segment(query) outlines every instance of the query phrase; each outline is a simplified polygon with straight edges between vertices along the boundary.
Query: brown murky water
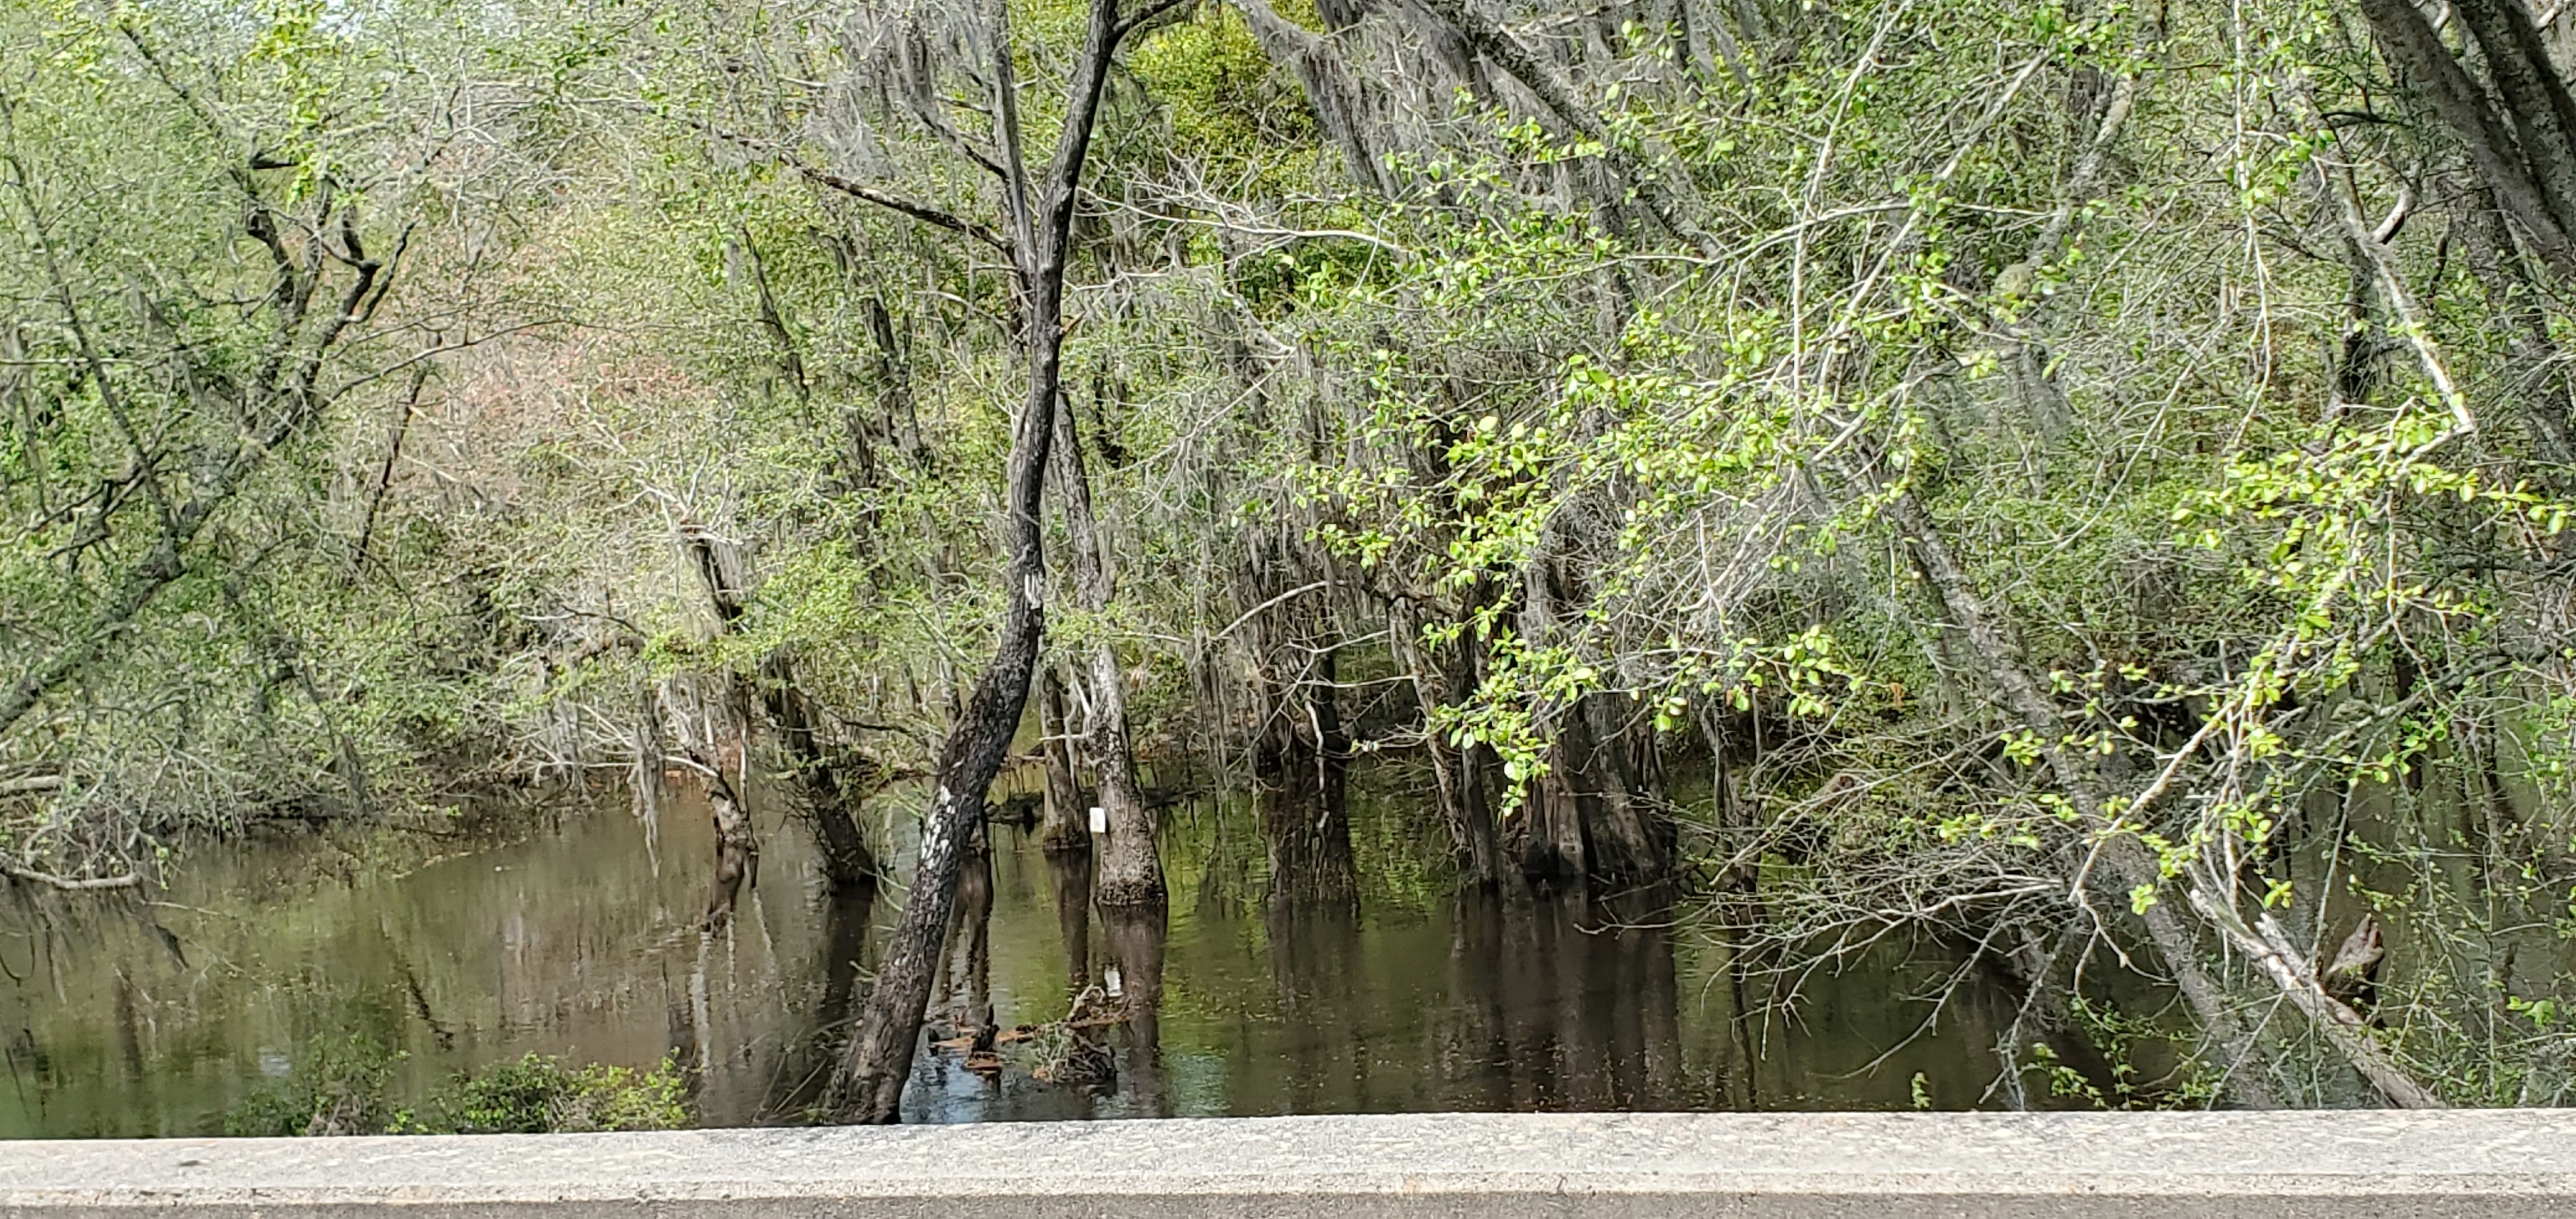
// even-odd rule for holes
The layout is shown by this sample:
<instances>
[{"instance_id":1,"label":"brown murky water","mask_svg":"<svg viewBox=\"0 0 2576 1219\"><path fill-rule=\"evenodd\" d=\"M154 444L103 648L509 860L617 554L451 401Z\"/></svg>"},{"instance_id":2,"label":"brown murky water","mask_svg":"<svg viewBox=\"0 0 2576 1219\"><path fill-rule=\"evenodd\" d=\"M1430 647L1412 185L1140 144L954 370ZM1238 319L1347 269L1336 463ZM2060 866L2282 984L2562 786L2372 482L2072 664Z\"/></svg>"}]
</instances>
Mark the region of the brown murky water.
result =
<instances>
[{"instance_id":1,"label":"brown murky water","mask_svg":"<svg viewBox=\"0 0 2576 1219\"><path fill-rule=\"evenodd\" d=\"M869 903L825 897L805 831L774 801L761 802L762 874L727 930L700 933L713 842L701 807L683 796L648 826L617 798L561 801L511 841L429 839L399 830L276 833L197 848L155 899L0 897L0 1032L9 1079L0 1089L0 1134L17 1137L192 1135L219 1132L227 1109L306 1064L314 1048L360 1040L402 1051L389 1083L398 1100L422 1098L457 1071L529 1052L645 1067L671 1055L696 1066L698 1120L710 1126L802 1121L903 897L898 887ZM1933 1005L1953 962L1895 945L1842 972L1805 975L1794 1009L1760 976L1744 977L1726 946L1638 900L1610 910L1564 900L1517 904L1457 900L1440 878L1437 830L1419 799L1354 795L1360 885L1353 901L1287 909L1269 904L1250 804L1216 798L1169 810L1165 854L1174 889L1168 930L1110 925L1085 912L1084 874L1048 857L1019 829L993 825L988 914L958 935L941 1007L988 1003L1001 1026L1060 1019L1083 986L1161 984L1157 1019L1106 1031L1116 1078L1085 1086L1040 1083L1018 1063L991 1077L925 1054L906 1102L911 1121L1500 1109L1893 1108L1975 1105L1992 1078L2000 997L1968 987ZM907 840L918 799L895 792L868 810L877 841Z\"/></svg>"}]
</instances>

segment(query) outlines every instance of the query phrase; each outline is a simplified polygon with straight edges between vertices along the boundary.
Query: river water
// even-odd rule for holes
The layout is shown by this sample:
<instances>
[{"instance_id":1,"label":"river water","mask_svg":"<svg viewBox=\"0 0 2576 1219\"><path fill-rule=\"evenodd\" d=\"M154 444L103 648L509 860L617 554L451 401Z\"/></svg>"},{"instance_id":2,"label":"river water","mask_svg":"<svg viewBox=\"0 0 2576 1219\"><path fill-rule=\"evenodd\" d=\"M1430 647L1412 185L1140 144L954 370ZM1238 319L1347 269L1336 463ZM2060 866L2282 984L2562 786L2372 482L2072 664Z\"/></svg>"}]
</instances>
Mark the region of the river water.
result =
<instances>
[{"instance_id":1,"label":"river water","mask_svg":"<svg viewBox=\"0 0 2576 1219\"><path fill-rule=\"evenodd\" d=\"M760 877L725 930L701 932L713 844L703 806L682 792L649 819L615 792L543 800L498 817L508 832L349 827L280 830L194 847L151 896L61 897L14 886L0 901L0 1026L9 1080L0 1089L0 1134L21 1138L216 1134L227 1111L338 1047L360 1042L398 1052L388 1088L415 1104L459 1071L530 1053L642 1067L673 1057L694 1068L693 1111L708 1126L810 1121L814 1097L904 896L896 885L869 903L826 896L807 833L781 800L754 798L762 845ZM1352 799L1358 889L1352 900L1288 908L1270 902L1250 803L1207 797L1168 810L1164 853L1173 891L1168 931L1107 925L1087 913L1081 872L1047 856L1022 829L992 825L989 876L970 877L966 919L934 1010L989 1006L1001 1027L1061 1019L1078 990L1161 978L1158 1020L1101 1030L1115 1057L1115 1079L1080 1085L1038 1082L1016 1057L997 1075L967 1071L955 1056L923 1054L907 1098L907 1120L959 1121L1446 1110L1964 1107L1978 1103L1998 1069L1992 1048L2006 1000L1971 984L1934 1004L1956 961L1933 947L1890 943L1857 962L1798 974L1793 1005L1780 978L1744 967L1725 943L1651 903L1460 901L1441 878L1439 832L1424 802L1395 784ZM865 816L875 842L908 843L920 797L898 790L872 802Z\"/></svg>"}]
</instances>

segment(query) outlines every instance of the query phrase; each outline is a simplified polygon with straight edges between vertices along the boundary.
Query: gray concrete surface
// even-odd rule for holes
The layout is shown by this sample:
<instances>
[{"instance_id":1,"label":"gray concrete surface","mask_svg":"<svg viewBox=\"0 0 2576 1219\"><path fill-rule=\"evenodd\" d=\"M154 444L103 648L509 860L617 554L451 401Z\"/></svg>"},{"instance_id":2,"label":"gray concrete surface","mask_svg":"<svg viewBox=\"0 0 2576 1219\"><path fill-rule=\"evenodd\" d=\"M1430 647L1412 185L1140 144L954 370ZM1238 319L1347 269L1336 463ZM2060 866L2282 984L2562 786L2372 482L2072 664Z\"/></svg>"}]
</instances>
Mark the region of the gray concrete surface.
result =
<instances>
[{"instance_id":1,"label":"gray concrete surface","mask_svg":"<svg viewBox=\"0 0 2576 1219\"><path fill-rule=\"evenodd\" d=\"M2364 1219L2576 1215L2576 1110L2417 1114L1503 1115L1367 1116L875 1129L853 1128L534 1136L0 1143L0 1214L41 1216L488 1217L1015 1219L1382 1216L1529 1219L1797 1216L2333 1216Z\"/></svg>"}]
</instances>

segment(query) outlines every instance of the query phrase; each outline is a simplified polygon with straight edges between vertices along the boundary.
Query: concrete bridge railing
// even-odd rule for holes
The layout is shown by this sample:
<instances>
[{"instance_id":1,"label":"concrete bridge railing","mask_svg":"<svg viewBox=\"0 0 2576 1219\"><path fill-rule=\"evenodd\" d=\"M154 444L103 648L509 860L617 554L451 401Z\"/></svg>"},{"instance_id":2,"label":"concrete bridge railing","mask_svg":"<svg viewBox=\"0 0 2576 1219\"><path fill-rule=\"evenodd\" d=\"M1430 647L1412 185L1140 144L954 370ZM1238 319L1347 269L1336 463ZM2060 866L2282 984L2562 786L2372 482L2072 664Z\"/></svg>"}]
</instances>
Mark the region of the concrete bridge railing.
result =
<instances>
[{"instance_id":1,"label":"concrete bridge railing","mask_svg":"<svg viewBox=\"0 0 2576 1219\"><path fill-rule=\"evenodd\" d=\"M0 1214L35 1216L207 1215L292 1219L694 1216L706 1219L985 1219L1411 1217L1518 1219L1915 1216L2307 1216L2368 1219L2576 1216L2576 1110L2444 1113L1793 1115L1469 1115L1325 1117L883 1129L800 1129L536 1136L0 1143Z\"/></svg>"}]
</instances>

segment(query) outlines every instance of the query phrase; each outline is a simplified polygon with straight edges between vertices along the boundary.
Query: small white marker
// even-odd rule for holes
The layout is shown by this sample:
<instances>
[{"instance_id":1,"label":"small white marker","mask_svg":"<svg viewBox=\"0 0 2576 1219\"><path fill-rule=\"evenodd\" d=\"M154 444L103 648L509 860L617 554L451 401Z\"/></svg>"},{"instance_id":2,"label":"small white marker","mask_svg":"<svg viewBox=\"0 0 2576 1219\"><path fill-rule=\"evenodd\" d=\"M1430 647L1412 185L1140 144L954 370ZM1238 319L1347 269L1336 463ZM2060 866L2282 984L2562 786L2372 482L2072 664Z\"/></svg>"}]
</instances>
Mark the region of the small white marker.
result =
<instances>
[{"instance_id":1,"label":"small white marker","mask_svg":"<svg viewBox=\"0 0 2576 1219\"><path fill-rule=\"evenodd\" d=\"M1106 834L1109 830L1105 810L1102 806L1094 806L1089 809L1089 829L1092 834Z\"/></svg>"},{"instance_id":2,"label":"small white marker","mask_svg":"<svg viewBox=\"0 0 2576 1219\"><path fill-rule=\"evenodd\" d=\"M1104 986L1107 997L1114 999L1122 996L1123 986L1121 974L1117 966L1108 966L1104 971Z\"/></svg>"}]
</instances>

